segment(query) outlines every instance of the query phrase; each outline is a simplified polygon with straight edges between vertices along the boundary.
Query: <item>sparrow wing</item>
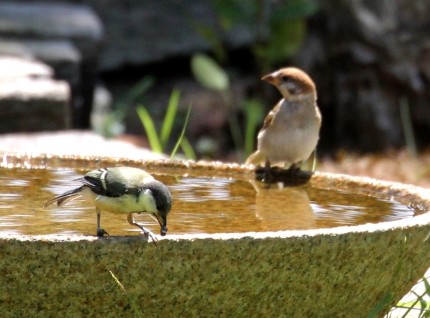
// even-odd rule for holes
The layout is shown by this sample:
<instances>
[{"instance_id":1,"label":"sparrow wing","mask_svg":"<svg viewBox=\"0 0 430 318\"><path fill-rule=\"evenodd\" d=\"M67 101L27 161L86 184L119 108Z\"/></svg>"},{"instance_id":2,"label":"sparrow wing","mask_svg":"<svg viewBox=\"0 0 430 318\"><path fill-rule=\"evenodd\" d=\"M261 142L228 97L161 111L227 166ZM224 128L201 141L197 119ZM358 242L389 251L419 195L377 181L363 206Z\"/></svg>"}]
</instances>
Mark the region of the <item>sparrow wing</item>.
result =
<instances>
[{"instance_id":1,"label":"sparrow wing","mask_svg":"<svg viewBox=\"0 0 430 318\"><path fill-rule=\"evenodd\" d=\"M265 119L262 127L260 131L264 130L271 126L275 115L279 112L281 106L282 100L268 113L268 114Z\"/></svg>"}]
</instances>

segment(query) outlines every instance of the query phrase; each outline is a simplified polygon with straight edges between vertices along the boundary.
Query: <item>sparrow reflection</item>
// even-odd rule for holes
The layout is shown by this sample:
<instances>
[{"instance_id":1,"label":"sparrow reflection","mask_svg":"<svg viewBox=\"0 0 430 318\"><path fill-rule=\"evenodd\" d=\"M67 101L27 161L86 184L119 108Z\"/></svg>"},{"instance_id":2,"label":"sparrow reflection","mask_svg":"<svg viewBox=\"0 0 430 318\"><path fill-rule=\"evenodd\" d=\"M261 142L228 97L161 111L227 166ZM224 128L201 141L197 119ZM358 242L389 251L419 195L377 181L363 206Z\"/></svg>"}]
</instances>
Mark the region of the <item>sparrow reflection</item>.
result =
<instances>
[{"instance_id":1,"label":"sparrow reflection","mask_svg":"<svg viewBox=\"0 0 430 318\"><path fill-rule=\"evenodd\" d=\"M310 201L306 187L304 186L297 187L285 186L281 183L277 184L272 184L269 189L266 184L253 180L250 181L256 192L256 196L255 203L256 207L255 212L256 218L260 220L262 227L269 231L292 230L317 228L316 223L315 216L310 204Z\"/></svg>"}]
</instances>

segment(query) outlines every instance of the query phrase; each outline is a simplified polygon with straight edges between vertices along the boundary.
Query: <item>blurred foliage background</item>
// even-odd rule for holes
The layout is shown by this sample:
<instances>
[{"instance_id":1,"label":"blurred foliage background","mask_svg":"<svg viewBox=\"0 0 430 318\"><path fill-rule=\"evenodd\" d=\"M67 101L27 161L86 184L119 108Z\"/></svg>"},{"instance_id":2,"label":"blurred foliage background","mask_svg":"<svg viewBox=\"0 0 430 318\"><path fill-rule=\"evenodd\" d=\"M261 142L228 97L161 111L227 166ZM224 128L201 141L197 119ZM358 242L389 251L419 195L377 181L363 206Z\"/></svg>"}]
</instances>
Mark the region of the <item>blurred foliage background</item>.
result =
<instances>
[{"instance_id":1,"label":"blurred foliage background","mask_svg":"<svg viewBox=\"0 0 430 318\"><path fill-rule=\"evenodd\" d=\"M296 66L305 70L317 84L319 105L324 118L318 152L320 159L340 161L348 154L385 154L404 149L412 159L426 154L430 129L430 54L428 33L430 5L426 0L407 1L297 0L187 0L144 1L94 0L47 0L40 4L24 0L0 3L0 54L30 55L53 68L55 77L70 84L73 128L78 129L91 128L106 137L124 140L170 154L181 140L177 155L190 158L241 162L255 147L256 136L264 117L280 97L275 88L259 80L262 76L280 67ZM4 123L11 121L3 117Z\"/></svg>"}]
</instances>

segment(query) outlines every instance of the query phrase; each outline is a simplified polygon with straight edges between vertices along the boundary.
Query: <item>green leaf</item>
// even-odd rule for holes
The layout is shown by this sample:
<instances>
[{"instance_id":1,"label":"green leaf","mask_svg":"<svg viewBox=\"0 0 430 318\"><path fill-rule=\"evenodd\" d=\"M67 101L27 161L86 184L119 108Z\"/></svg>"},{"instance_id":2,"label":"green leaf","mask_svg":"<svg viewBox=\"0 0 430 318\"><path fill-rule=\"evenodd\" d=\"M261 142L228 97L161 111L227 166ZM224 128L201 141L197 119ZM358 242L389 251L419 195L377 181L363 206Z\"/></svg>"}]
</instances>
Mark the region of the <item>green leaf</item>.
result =
<instances>
[{"instance_id":1,"label":"green leaf","mask_svg":"<svg viewBox=\"0 0 430 318\"><path fill-rule=\"evenodd\" d=\"M161 132L160 136L162 148L165 149L173 128L175 119L177 113L179 102L180 94L179 90L175 89L171 93L165 116L164 117L163 123L161 128Z\"/></svg>"},{"instance_id":2,"label":"green leaf","mask_svg":"<svg viewBox=\"0 0 430 318\"><path fill-rule=\"evenodd\" d=\"M245 100L244 105L243 112L244 110L246 124L245 129L245 148L244 146L245 157L246 157L253 152L255 143L255 132L263 117L263 106L261 101L256 99L252 99L248 100Z\"/></svg>"},{"instance_id":3,"label":"green leaf","mask_svg":"<svg viewBox=\"0 0 430 318\"><path fill-rule=\"evenodd\" d=\"M430 284L427 278L425 277L424 276L423 281L426 291L427 295L429 295L430 297Z\"/></svg>"},{"instance_id":4,"label":"green leaf","mask_svg":"<svg viewBox=\"0 0 430 318\"><path fill-rule=\"evenodd\" d=\"M381 313L385 308L387 305L391 303L394 297L393 296L391 293L387 293L378 301L369 313L367 317L370 318L375 318L379 317Z\"/></svg>"},{"instance_id":5,"label":"green leaf","mask_svg":"<svg viewBox=\"0 0 430 318\"><path fill-rule=\"evenodd\" d=\"M159 138L153 121L151 117L145 107L140 105L141 106L138 106L136 110L139 117L147 135L150 144L151 150L157 153L163 153L163 150L162 145Z\"/></svg>"},{"instance_id":6,"label":"green leaf","mask_svg":"<svg viewBox=\"0 0 430 318\"><path fill-rule=\"evenodd\" d=\"M318 1L314 0L288 0L290 1L280 2L278 6L274 7L273 14L271 18L273 22L274 21L282 23L288 20L303 19L310 16L314 14L318 11L319 7Z\"/></svg>"},{"instance_id":7,"label":"green leaf","mask_svg":"<svg viewBox=\"0 0 430 318\"><path fill-rule=\"evenodd\" d=\"M217 91L226 91L229 87L229 79L227 74L213 59L206 55L202 54L194 54L191 60L191 69L193 74L195 78L199 83L201 85L209 89Z\"/></svg>"},{"instance_id":8,"label":"green leaf","mask_svg":"<svg viewBox=\"0 0 430 318\"><path fill-rule=\"evenodd\" d=\"M196 155L192 147L192 146L186 137L184 136L182 139L180 146L185 155L185 156L187 159L196 160Z\"/></svg>"},{"instance_id":9,"label":"green leaf","mask_svg":"<svg viewBox=\"0 0 430 318\"><path fill-rule=\"evenodd\" d=\"M194 29L207 41L208 41L212 48L213 52L215 56L218 60L223 61L225 60L227 56L226 54L226 50L223 45L222 38L220 35L219 36L213 27L214 26L207 26L202 24L196 23L194 25Z\"/></svg>"},{"instance_id":10,"label":"green leaf","mask_svg":"<svg viewBox=\"0 0 430 318\"><path fill-rule=\"evenodd\" d=\"M272 25L271 30L270 40L266 46L259 46L255 48L255 54L262 59L269 59L271 64L275 64L297 53L303 42L306 32L306 24L304 20L292 20L287 22Z\"/></svg>"},{"instance_id":11,"label":"green leaf","mask_svg":"<svg viewBox=\"0 0 430 318\"><path fill-rule=\"evenodd\" d=\"M224 30L230 30L235 24L239 24L252 23L257 10L256 1L230 0L213 0L214 8L220 24Z\"/></svg>"},{"instance_id":12,"label":"green leaf","mask_svg":"<svg viewBox=\"0 0 430 318\"><path fill-rule=\"evenodd\" d=\"M411 111L409 103L407 98L403 96L400 100L400 115L406 146L410 155L416 158L418 153L414 131L413 122L411 118Z\"/></svg>"},{"instance_id":13,"label":"green leaf","mask_svg":"<svg viewBox=\"0 0 430 318\"><path fill-rule=\"evenodd\" d=\"M170 157L171 159L175 156L177 151L183 140L186 130L188 124L192 106L190 105L187 112L184 124L183 125L181 133L176 143L174 148L171 153Z\"/></svg>"},{"instance_id":14,"label":"green leaf","mask_svg":"<svg viewBox=\"0 0 430 318\"><path fill-rule=\"evenodd\" d=\"M141 98L146 91L154 84L154 80L151 76L146 76L131 87L126 93L126 94L119 99L114 108L123 111L132 104L136 102L139 98Z\"/></svg>"}]
</instances>

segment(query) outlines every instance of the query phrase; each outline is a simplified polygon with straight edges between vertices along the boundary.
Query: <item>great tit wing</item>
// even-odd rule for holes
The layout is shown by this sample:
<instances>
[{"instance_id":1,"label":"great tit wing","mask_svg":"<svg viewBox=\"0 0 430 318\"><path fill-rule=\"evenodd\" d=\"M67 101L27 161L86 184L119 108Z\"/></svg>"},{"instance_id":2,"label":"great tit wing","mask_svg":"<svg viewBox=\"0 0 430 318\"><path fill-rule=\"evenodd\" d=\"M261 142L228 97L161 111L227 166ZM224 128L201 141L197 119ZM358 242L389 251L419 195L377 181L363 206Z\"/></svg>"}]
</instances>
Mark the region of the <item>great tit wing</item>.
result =
<instances>
[{"instance_id":1,"label":"great tit wing","mask_svg":"<svg viewBox=\"0 0 430 318\"><path fill-rule=\"evenodd\" d=\"M83 178L82 181L83 184L91 189L95 194L111 197L118 197L124 195L126 192L126 188L124 184L120 182L113 180L109 176L110 171L107 169L99 169L88 172Z\"/></svg>"}]
</instances>

